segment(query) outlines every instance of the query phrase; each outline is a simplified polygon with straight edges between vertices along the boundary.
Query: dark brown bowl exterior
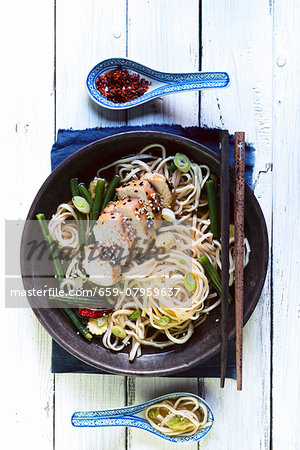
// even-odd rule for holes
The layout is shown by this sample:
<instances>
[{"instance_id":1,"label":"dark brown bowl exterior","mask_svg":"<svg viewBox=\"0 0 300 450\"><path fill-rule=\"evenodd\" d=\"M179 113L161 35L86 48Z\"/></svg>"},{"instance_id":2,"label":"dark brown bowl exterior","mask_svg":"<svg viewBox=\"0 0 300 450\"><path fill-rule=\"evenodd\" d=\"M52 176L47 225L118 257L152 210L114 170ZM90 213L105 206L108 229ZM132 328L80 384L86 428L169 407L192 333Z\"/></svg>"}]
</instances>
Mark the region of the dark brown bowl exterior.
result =
<instances>
[{"instance_id":1,"label":"dark brown bowl exterior","mask_svg":"<svg viewBox=\"0 0 300 450\"><path fill-rule=\"evenodd\" d=\"M37 317L48 332L62 347L84 362L102 370L109 372L134 376L158 376L174 374L202 363L220 351L220 321L215 320L221 316L219 308L211 312L203 324L199 326L186 344L174 346L165 351L158 352L154 349L144 349L142 356L130 363L127 352L112 352L103 347L100 339L95 339L90 343L75 332L73 327L65 317L62 311L56 309L34 308L34 298L29 300ZM165 145L168 154L183 153L195 162L208 165L214 173L219 174L219 159L207 148L191 140L168 133L147 131L138 131L117 134L95 142L79 150L60 164L45 181L35 198L28 214L27 220L34 220L37 213L44 212L47 219L51 217L58 204L69 199L68 189L69 181L72 177L77 177L82 181L87 182L94 177L98 168L127 155L138 153L143 147L152 143L159 143ZM250 261L245 271L244 325L250 317L259 299L265 280L268 262L268 239L265 221L259 205L251 189L246 185L245 194L245 232L251 247ZM37 271L37 264L32 260L30 270L31 278L23 277L24 289L43 289L43 283L39 277L33 278ZM24 247L29 231L29 226L25 226L21 248L21 260L22 274L29 271L24 255ZM234 319L234 304L229 309L229 340L233 339L235 334ZM233 172L231 172L231 189L233 193Z\"/></svg>"}]
</instances>

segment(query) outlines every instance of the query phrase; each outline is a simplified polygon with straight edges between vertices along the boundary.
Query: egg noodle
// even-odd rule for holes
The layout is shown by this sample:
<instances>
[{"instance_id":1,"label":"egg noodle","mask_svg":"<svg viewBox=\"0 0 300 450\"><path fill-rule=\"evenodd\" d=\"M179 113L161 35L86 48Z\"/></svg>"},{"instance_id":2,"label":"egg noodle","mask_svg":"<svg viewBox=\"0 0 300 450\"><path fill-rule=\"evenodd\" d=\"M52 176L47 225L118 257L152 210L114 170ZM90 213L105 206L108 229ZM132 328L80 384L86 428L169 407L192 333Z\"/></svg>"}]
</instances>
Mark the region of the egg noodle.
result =
<instances>
[{"instance_id":1,"label":"egg noodle","mask_svg":"<svg viewBox=\"0 0 300 450\"><path fill-rule=\"evenodd\" d=\"M206 425L208 420L208 409L205 404L201 402L196 398L192 396L184 396L172 399L166 399L152 405L146 409L144 413L146 418L153 428L165 435L170 436L187 436L195 434L198 430Z\"/></svg>"},{"instance_id":2,"label":"egg noodle","mask_svg":"<svg viewBox=\"0 0 300 450\"><path fill-rule=\"evenodd\" d=\"M115 298L114 312L101 319L90 319L87 326L92 334L102 336L103 345L110 350L120 351L130 344L130 361L141 355L142 346L156 347L161 349L176 344L182 344L188 341L196 328L206 319L208 313L220 304L220 297L211 283L197 259L206 254L216 269L221 269L221 242L215 239L210 231L209 209L204 185L210 175L209 166L192 163L187 173L177 170L169 171L168 166L174 156L167 157L165 147L159 144L153 144L142 149L139 154L121 159L98 170L97 177L105 170L114 168L116 174L120 176L121 184L138 179L147 172L156 172L164 175L174 186L174 199L172 207L176 220L172 222L164 222L164 226L157 230L157 240L162 233L168 233L172 238L167 251L167 260L156 258L157 248L151 249L142 262L133 260L124 268L121 280L118 284L121 294ZM50 233L59 246L71 248L75 252L79 247L79 237L77 212L70 201L59 205L49 224ZM89 282L82 268L81 262L77 254L70 262L66 272L66 277L60 285L67 290L77 288ZM230 246L230 286L234 281L234 231L231 227ZM192 290L188 290L184 281L187 271L192 274L195 284ZM125 330L126 334L121 340L112 333L112 328L117 326ZM245 238L245 266L248 262L250 250L249 242ZM135 320L131 319L133 311L139 311ZM89 224L87 219L86 224L86 239L89 232ZM149 153L158 151L162 154L158 157ZM173 296L175 287L177 295Z\"/></svg>"}]
</instances>

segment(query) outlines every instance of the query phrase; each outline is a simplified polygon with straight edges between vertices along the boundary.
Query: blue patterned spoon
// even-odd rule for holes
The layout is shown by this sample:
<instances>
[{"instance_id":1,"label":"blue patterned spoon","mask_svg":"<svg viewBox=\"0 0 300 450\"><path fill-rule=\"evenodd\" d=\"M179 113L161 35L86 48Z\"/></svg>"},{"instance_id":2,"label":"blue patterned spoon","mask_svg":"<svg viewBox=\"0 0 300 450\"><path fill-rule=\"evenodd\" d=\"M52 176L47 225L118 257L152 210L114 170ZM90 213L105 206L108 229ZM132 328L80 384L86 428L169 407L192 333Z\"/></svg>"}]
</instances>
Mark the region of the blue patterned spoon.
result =
<instances>
[{"instance_id":1,"label":"blue patterned spoon","mask_svg":"<svg viewBox=\"0 0 300 450\"><path fill-rule=\"evenodd\" d=\"M214 417L211 409L204 400L195 394L187 393L174 393L162 396L141 404L121 408L96 411L76 412L72 415L71 420L72 425L76 427L104 427L115 426L136 427L150 432L162 438L175 443L181 443L196 442L205 436L210 430L214 421ZM196 398L208 408L208 420L205 426L201 428L198 432L190 436L182 436L174 437L165 435L153 428L147 420L143 418L142 413L145 409L152 405L167 399L172 398L184 397L185 396L191 396Z\"/></svg>"},{"instance_id":2,"label":"blue patterned spoon","mask_svg":"<svg viewBox=\"0 0 300 450\"><path fill-rule=\"evenodd\" d=\"M136 62L125 58L110 58L99 63L92 69L88 75L86 83L89 94L94 101L105 108L117 110L124 110L144 103L157 97L177 92L227 87L230 81L229 76L226 72L209 72L187 73L167 73L154 70ZM149 89L141 96L125 103L115 103L106 99L97 89L96 85L96 81L99 76L110 70L118 67L119 65L131 72L137 73L147 80L151 82Z\"/></svg>"}]
</instances>

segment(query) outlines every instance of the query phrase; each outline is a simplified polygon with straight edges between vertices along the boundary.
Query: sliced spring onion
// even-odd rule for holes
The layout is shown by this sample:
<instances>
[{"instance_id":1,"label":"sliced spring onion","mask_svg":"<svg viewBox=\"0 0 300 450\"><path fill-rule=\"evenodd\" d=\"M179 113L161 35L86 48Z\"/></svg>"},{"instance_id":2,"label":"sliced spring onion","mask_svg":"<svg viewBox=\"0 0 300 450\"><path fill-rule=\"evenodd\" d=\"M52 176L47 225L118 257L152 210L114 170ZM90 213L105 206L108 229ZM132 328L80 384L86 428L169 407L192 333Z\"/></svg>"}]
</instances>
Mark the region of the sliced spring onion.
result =
<instances>
[{"instance_id":1,"label":"sliced spring onion","mask_svg":"<svg viewBox=\"0 0 300 450\"><path fill-rule=\"evenodd\" d=\"M113 334L117 337L121 339L124 339L127 335L127 334L124 328L123 328L119 326L113 326L111 330L112 334Z\"/></svg>"},{"instance_id":2,"label":"sliced spring onion","mask_svg":"<svg viewBox=\"0 0 300 450\"><path fill-rule=\"evenodd\" d=\"M187 290L190 292L194 290L196 286L196 282L194 276L193 277L192 273L186 273L184 277L184 284Z\"/></svg>"},{"instance_id":3,"label":"sliced spring onion","mask_svg":"<svg viewBox=\"0 0 300 450\"><path fill-rule=\"evenodd\" d=\"M138 310L134 311L133 311L129 317L129 320L133 321L137 320L140 315L140 311Z\"/></svg>"},{"instance_id":4,"label":"sliced spring onion","mask_svg":"<svg viewBox=\"0 0 300 450\"><path fill-rule=\"evenodd\" d=\"M90 206L88 202L83 197L79 196L75 196L72 198L72 202L75 207L78 211L82 213L87 214L90 212Z\"/></svg>"},{"instance_id":5,"label":"sliced spring onion","mask_svg":"<svg viewBox=\"0 0 300 450\"><path fill-rule=\"evenodd\" d=\"M187 262L183 259L179 259L178 262L180 262L182 264L187 264Z\"/></svg>"},{"instance_id":6,"label":"sliced spring onion","mask_svg":"<svg viewBox=\"0 0 300 450\"><path fill-rule=\"evenodd\" d=\"M157 410L153 410L153 409L149 411L148 416L151 418L157 418L159 414L159 411Z\"/></svg>"},{"instance_id":7,"label":"sliced spring onion","mask_svg":"<svg viewBox=\"0 0 300 450\"><path fill-rule=\"evenodd\" d=\"M168 316L164 315L160 317L159 322L160 325L165 326L169 324L170 322L171 324L172 319Z\"/></svg>"},{"instance_id":8,"label":"sliced spring onion","mask_svg":"<svg viewBox=\"0 0 300 450\"><path fill-rule=\"evenodd\" d=\"M190 170L191 162L187 156L183 154L179 153L177 153L174 158L174 165L176 166L178 170L184 173L188 172L189 168Z\"/></svg>"},{"instance_id":9,"label":"sliced spring onion","mask_svg":"<svg viewBox=\"0 0 300 450\"><path fill-rule=\"evenodd\" d=\"M107 322L107 320L108 316L101 316L103 317L99 317L98 320L98 326L101 327Z\"/></svg>"},{"instance_id":10,"label":"sliced spring onion","mask_svg":"<svg viewBox=\"0 0 300 450\"><path fill-rule=\"evenodd\" d=\"M174 172L176 169L176 167L173 160L171 160L167 165L167 170L168 168L169 172Z\"/></svg>"},{"instance_id":11,"label":"sliced spring onion","mask_svg":"<svg viewBox=\"0 0 300 450\"><path fill-rule=\"evenodd\" d=\"M162 211L162 217L166 220L170 222L174 222L176 218L175 215L175 214L171 209L167 208L163 208Z\"/></svg>"},{"instance_id":12,"label":"sliced spring onion","mask_svg":"<svg viewBox=\"0 0 300 450\"><path fill-rule=\"evenodd\" d=\"M167 420L166 425L173 431L183 431L192 425L191 421L187 418L186 417L174 416L174 417Z\"/></svg>"}]
</instances>

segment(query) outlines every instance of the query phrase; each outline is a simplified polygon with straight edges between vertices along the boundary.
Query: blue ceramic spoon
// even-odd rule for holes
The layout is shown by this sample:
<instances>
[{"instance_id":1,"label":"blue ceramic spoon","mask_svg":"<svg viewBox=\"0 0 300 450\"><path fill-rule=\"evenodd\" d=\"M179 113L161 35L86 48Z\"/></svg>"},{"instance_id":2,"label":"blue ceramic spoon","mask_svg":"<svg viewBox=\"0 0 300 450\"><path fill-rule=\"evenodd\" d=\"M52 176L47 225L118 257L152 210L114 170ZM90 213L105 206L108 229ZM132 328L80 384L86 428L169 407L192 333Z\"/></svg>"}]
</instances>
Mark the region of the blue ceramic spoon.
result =
<instances>
[{"instance_id":1,"label":"blue ceramic spoon","mask_svg":"<svg viewBox=\"0 0 300 450\"><path fill-rule=\"evenodd\" d=\"M76 412L72 415L71 420L72 425L76 427L100 427L115 426L136 427L150 432L166 440L176 443L185 443L198 441L206 435L210 430L214 421L214 417L210 408L204 400L195 394L187 393L174 393L162 396L141 404L115 409L111 409L98 411ZM206 405L208 409L208 419L207 424L194 434L190 436L182 436L174 437L165 435L154 429L146 419L144 419L141 413L150 406L169 398L185 397L186 396L192 396L196 398L202 403Z\"/></svg>"},{"instance_id":2,"label":"blue ceramic spoon","mask_svg":"<svg viewBox=\"0 0 300 450\"><path fill-rule=\"evenodd\" d=\"M229 76L226 72L209 72L187 73L167 73L154 70L136 62L125 58L110 58L99 63L92 69L88 75L86 83L89 94L94 101L105 108L117 110L124 110L144 103L157 97L168 94L185 91L219 88L223 88L228 86L230 81ZM116 69L119 65L131 72L137 73L147 80L151 82L149 89L141 96L125 103L115 103L104 98L96 87L96 81L99 76L112 69Z\"/></svg>"}]
</instances>

